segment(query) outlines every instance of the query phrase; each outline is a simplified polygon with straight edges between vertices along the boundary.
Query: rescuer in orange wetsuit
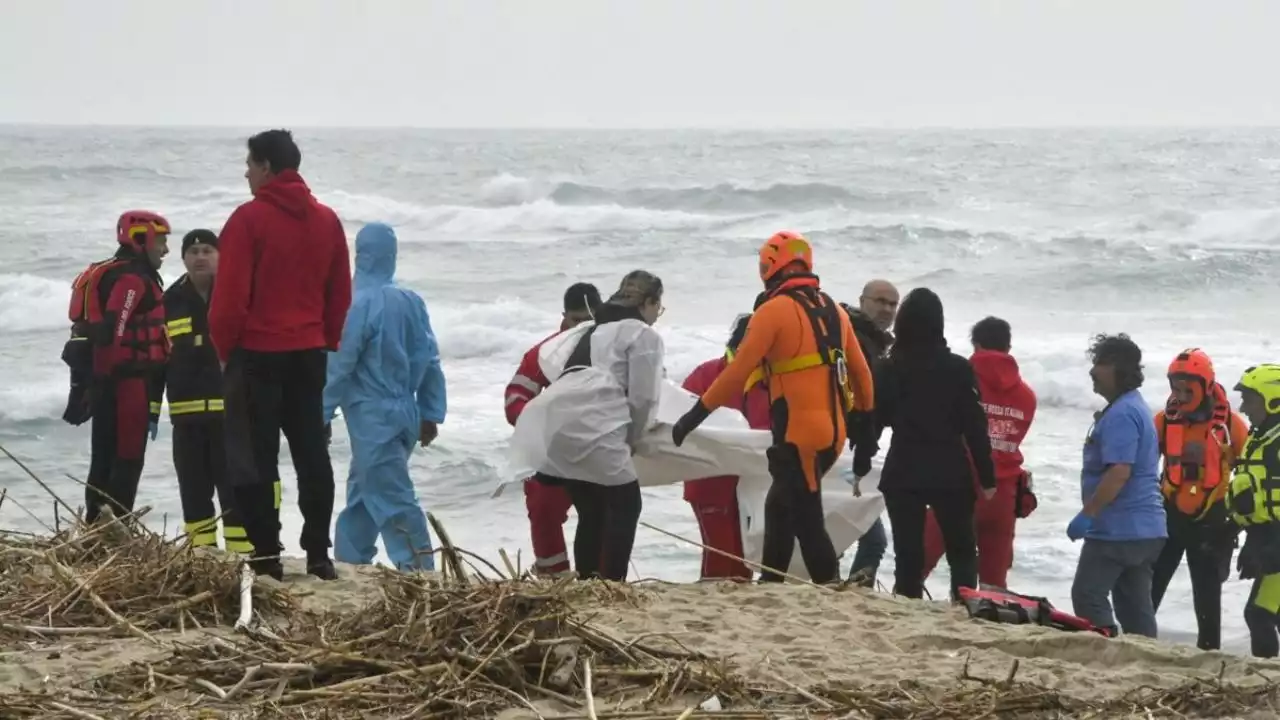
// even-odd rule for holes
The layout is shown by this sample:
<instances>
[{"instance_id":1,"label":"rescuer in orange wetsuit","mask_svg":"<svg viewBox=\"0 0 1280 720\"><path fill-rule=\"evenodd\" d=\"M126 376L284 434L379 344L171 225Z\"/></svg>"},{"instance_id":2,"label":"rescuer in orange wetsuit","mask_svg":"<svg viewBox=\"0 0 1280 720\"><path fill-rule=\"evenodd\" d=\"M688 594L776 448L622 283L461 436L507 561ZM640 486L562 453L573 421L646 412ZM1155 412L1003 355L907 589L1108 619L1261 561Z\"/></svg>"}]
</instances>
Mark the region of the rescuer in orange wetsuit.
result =
<instances>
[{"instance_id":1,"label":"rescuer in orange wetsuit","mask_svg":"<svg viewBox=\"0 0 1280 720\"><path fill-rule=\"evenodd\" d=\"M1240 414L1232 410L1225 389L1217 381L1211 358L1199 348L1189 348L1176 355L1167 371L1171 392L1164 408L1154 415L1162 462L1161 487L1165 502L1168 538L1153 566L1152 600L1157 611L1173 577L1186 556L1198 631L1197 648L1216 651L1221 645L1221 600L1223 583L1229 578L1232 558L1240 528L1230 517L1224 500L1237 458L1243 456L1249 428Z\"/></svg>"},{"instance_id":2,"label":"rescuer in orange wetsuit","mask_svg":"<svg viewBox=\"0 0 1280 720\"><path fill-rule=\"evenodd\" d=\"M770 238L760 250L759 270L765 288L736 355L702 397L673 427L673 441L677 446L715 409L726 405L763 378L768 385L774 445L766 453L773 482L766 499L763 566L784 572L789 568L796 540L813 583L835 582L839 572L837 555L826 531L821 498L821 479L838 458L846 441L855 447L854 474L866 475L876 449L869 414L874 405L872 376L849 320L837 303L819 289L809 242L798 233L783 231ZM766 569L760 581L783 581L781 576Z\"/></svg>"}]
</instances>

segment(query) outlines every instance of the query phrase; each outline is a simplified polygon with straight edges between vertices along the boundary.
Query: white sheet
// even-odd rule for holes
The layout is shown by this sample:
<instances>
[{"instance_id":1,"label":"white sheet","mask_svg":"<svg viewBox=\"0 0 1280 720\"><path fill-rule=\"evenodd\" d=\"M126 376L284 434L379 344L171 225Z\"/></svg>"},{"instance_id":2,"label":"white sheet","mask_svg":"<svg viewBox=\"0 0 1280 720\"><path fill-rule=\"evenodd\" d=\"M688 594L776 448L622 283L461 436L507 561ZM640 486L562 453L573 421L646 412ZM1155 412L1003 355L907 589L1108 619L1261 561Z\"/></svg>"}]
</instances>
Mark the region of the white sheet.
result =
<instances>
[{"instance_id":1,"label":"white sheet","mask_svg":"<svg viewBox=\"0 0 1280 720\"><path fill-rule=\"evenodd\" d=\"M750 429L745 418L735 410L718 409L677 448L671 441L671 426L696 402L696 397L669 381L664 381L655 423L648 429L633 460L642 486L658 486L718 475L739 475L738 496L745 558L760 563L763 546L763 518L765 498L771 482L764 453L771 443L770 432ZM883 511L883 500L878 491L879 469L874 470L862 483L862 497L854 498L848 483L842 479L843 469L851 461L846 449L823 483L823 502L827 530L838 554L843 554L868 530ZM520 466L522 453L511 452L508 472L493 494L496 498L508 485L521 483L538 469ZM797 547L788 572L798 577L809 578Z\"/></svg>"}]
</instances>

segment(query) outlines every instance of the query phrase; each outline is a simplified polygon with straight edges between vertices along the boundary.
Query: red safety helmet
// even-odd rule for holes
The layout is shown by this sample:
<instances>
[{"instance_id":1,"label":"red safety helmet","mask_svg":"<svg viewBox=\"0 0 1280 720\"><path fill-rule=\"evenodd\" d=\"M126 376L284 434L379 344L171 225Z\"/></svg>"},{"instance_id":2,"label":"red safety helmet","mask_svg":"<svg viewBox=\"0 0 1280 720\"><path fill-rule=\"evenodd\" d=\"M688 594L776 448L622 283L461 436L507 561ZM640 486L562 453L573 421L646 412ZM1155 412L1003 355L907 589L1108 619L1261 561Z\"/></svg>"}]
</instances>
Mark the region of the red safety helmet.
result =
<instances>
[{"instance_id":1,"label":"red safety helmet","mask_svg":"<svg viewBox=\"0 0 1280 720\"><path fill-rule=\"evenodd\" d=\"M165 218L157 213L145 210L129 210L120 216L117 226L117 240L120 245L140 252L149 249L153 244L158 236L167 235L171 232L171 226Z\"/></svg>"},{"instance_id":2,"label":"red safety helmet","mask_svg":"<svg viewBox=\"0 0 1280 720\"><path fill-rule=\"evenodd\" d=\"M813 258L811 245L805 237L795 231L780 231L767 240L759 251L759 268L761 280L767 284L783 269L797 262L802 263L805 272L813 272Z\"/></svg>"},{"instance_id":3,"label":"red safety helmet","mask_svg":"<svg viewBox=\"0 0 1280 720\"><path fill-rule=\"evenodd\" d=\"M1212 362L1208 355L1198 348L1188 348L1179 353L1173 360L1169 366L1167 376L1171 382L1178 380L1197 380L1197 383L1190 383L1195 392L1193 401L1183 406L1190 410L1197 408L1202 404L1206 395L1215 382L1216 378Z\"/></svg>"}]
</instances>

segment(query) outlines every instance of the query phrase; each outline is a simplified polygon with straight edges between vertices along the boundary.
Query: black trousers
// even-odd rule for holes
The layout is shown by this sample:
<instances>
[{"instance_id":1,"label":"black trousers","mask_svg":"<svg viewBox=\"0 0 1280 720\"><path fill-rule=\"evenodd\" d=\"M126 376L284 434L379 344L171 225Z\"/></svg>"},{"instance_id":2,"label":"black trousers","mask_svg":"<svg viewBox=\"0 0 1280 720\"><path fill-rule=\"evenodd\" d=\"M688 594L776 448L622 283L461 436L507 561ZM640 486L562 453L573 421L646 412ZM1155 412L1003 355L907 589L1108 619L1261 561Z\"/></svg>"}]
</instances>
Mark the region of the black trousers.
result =
<instances>
[{"instance_id":1,"label":"black trousers","mask_svg":"<svg viewBox=\"0 0 1280 720\"><path fill-rule=\"evenodd\" d=\"M85 521L91 523L97 521L100 506L108 506L116 517L132 513L143 467L148 436L149 414L149 380L144 377L94 378L90 392L92 414L91 437L91 460L85 495Z\"/></svg>"},{"instance_id":2,"label":"black trousers","mask_svg":"<svg viewBox=\"0 0 1280 720\"><path fill-rule=\"evenodd\" d=\"M217 525L214 521L218 514L214 504L215 492L221 511L221 518L226 549L231 552L251 554L252 547L235 507L234 494L227 481L223 420L221 412L186 418L174 423L172 430L173 461L177 475L186 533L194 546L216 546Z\"/></svg>"},{"instance_id":3,"label":"black trousers","mask_svg":"<svg viewBox=\"0 0 1280 720\"><path fill-rule=\"evenodd\" d=\"M1239 532L1238 526L1228 521L1209 524L1193 523L1186 519L1172 515L1177 510L1169 510L1168 538L1153 567L1152 598L1154 606L1158 610L1164 595L1185 554L1192 587L1193 604L1198 626L1197 647L1202 650L1218 650L1221 645L1221 600L1223 583L1229 578L1236 537Z\"/></svg>"},{"instance_id":4,"label":"black trousers","mask_svg":"<svg viewBox=\"0 0 1280 720\"><path fill-rule=\"evenodd\" d=\"M785 573L789 570L797 542L807 571L812 582L822 584L836 581L839 573L839 560L826 528L821 493L821 479L833 464L837 454L833 449L815 452L813 486L806 476L799 449L791 442L770 446L767 452L768 465L772 480L765 502L762 565ZM784 582L782 575L765 570L760 575L760 582Z\"/></svg>"},{"instance_id":5,"label":"black trousers","mask_svg":"<svg viewBox=\"0 0 1280 720\"><path fill-rule=\"evenodd\" d=\"M606 486L593 483L537 474L536 479L547 484L563 486L568 493L578 516L578 522L574 540L574 563L580 579L602 579L622 582L626 580L642 505L639 481L619 486Z\"/></svg>"},{"instance_id":6,"label":"black trousers","mask_svg":"<svg viewBox=\"0 0 1280 720\"><path fill-rule=\"evenodd\" d=\"M881 487L892 529L895 558L895 594L917 599L923 596L924 543L926 510L932 508L943 538L946 556L950 569L952 597L957 597L957 589L961 587L976 588L978 584L976 538L974 524L975 495L972 488L953 489Z\"/></svg>"},{"instance_id":7,"label":"black trousers","mask_svg":"<svg viewBox=\"0 0 1280 720\"><path fill-rule=\"evenodd\" d=\"M255 559L276 556L284 549L280 542L279 505L277 499L279 476L278 468L281 431L288 442L297 478L298 504L304 520L300 542L310 561L328 557L334 500L334 476L324 431L323 393L326 377L327 353L322 349L271 353L235 350L224 372L225 426L229 483L235 490L235 507L241 515Z\"/></svg>"}]
</instances>

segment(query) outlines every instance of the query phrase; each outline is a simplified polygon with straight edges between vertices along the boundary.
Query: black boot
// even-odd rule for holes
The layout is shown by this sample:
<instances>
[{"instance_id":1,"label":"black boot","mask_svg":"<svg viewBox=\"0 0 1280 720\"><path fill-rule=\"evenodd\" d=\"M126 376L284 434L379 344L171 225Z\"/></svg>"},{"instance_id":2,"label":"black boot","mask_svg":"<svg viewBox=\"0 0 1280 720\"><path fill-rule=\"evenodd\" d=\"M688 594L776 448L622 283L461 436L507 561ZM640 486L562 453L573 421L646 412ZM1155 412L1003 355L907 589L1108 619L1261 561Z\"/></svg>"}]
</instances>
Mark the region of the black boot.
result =
<instances>
[{"instance_id":1,"label":"black boot","mask_svg":"<svg viewBox=\"0 0 1280 720\"><path fill-rule=\"evenodd\" d=\"M327 555L308 556L307 569L308 574L312 575L322 580L337 580L339 576L332 561Z\"/></svg>"},{"instance_id":2,"label":"black boot","mask_svg":"<svg viewBox=\"0 0 1280 720\"><path fill-rule=\"evenodd\" d=\"M256 575L266 575L271 577L278 581L283 582L283 566L280 560L275 558L256 558L249 561L249 565Z\"/></svg>"}]
</instances>

